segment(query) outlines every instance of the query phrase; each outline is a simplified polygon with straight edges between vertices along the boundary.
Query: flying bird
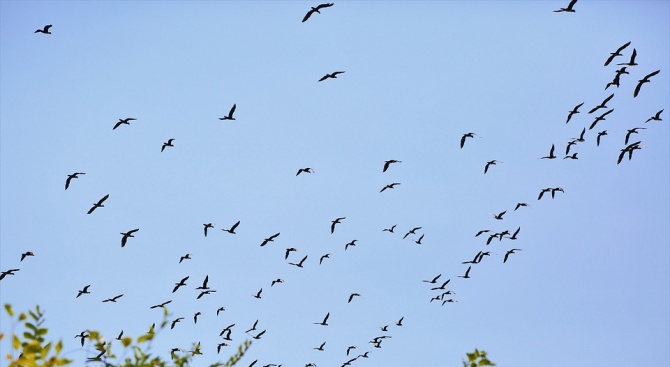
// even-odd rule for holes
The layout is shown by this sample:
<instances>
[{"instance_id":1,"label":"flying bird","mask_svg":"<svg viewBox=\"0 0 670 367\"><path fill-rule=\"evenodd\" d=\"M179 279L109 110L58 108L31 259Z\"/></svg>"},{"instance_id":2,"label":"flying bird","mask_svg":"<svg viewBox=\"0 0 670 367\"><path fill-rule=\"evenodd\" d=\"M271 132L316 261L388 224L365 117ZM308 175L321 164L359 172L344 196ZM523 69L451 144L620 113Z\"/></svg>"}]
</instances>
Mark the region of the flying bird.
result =
<instances>
[{"instance_id":1,"label":"flying bird","mask_svg":"<svg viewBox=\"0 0 670 367\"><path fill-rule=\"evenodd\" d=\"M164 302L160 304L155 305L150 307L150 309L161 308L165 308L166 305L172 302L172 300L170 300L165 302Z\"/></svg>"},{"instance_id":2,"label":"flying bird","mask_svg":"<svg viewBox=\"0 0 670 367\"><path fill-rule=\"evenodd\" d=\"M659 70L657 70L647 75L642 79L639 80L637 85L634 91L633 97L636 98L639 93L640 89L643 84L648 83L650 82L650 78L656 75L661 71Z\"/></svg>"},{"instance_id":3,"label":"flying bird","mask_svg":"<svg viewBox=\"0 0 670 367\"><path fill-rule=\"evenodd\" d=\"M239 220L234 224L232 225L230 229L223 229L221 230L227 232L231 234L236 234L235 229L239 226L240 222Z\"/></svg>"},{"instance_id":4,"label":"flying bird","mask_svg":"<svg viewBox=\"0 0 670 367\"><path fill-rule=\"evenodd\" d=\"M107 194L96 203L94 203L87 213L87 214L91 214L95 209L102 207L104 207L103 202L108 199L109 195L110 194Z\"/></svg>"},{"instance_id":5,"label":"flying bird","mask_svg":"<svg viewBox=\"0 0 670 367\"><path fill-rule=\"evenodd\" d=\"M459 275L458 277L465 278L465 279L470 278L469 273L471 269L471 265L470 265L463 276Z\"/></svg>"},{"instance_id":6,"label":"flying bird","mask_svg":"<svg viewBox=\"0 0 670 367\"><path fill-rule=\"evenodd\" d=\"M197 311L194 315L194 323L197 324L197 320L198 316L202 315L202 313L198 311L198 313Z\"/></svg>"},{"instance_id":7,"label":"flying bird","mask_svg":"<svg viewBox=\"0 0 670 367\"><path fill-rule=\"evenodd\" d=\"M581 113L577 110L585 103L583 102L574 107L569 113L567 117L566 124L568 123L574 114L579 113Z\"/></svg>"},{"instance_id":8,"label":"flying bird","mask_svg":"<svg viewBox=\"0 0 670 367\"><path fill-rule=\"evenodd\" d=\"M236 109L236 104L234 104L231 108L227 116L225 116L218 119L221 120L235 120L235 118L233 116L234 113Z\"/></svg>"},{"instance_id":9,"label":"flying bird","mask_svg":"<svg viewBox=\"0 0 670 367\"><path fill-rule=\"evenodd\" d=\"M173 147L175 146L171 143L176 139L170 138L168 141L163 143L161 150L162 153L166 147Z\"/></svg>"},{"instance_id":10,"label":"flying bird","mask_svg":"<svg viewBox=\"0 0 670 367\"><path fill-rule=\"evenodd\" d=\"M551 194L553 200L556 192L561 192L565 193L564 192L563 188L558 187L556 188L552 188L551 190Z\"/></svg>"},{"instance_id":11,"label":"flying bird","mask_svg":"<svg viewBox=\"0 0 670 367\"><path fill-rule=\"evenodd\" d=\"M272 280L271 285L271 287L275 285L273 284L280 283L284 283L284 280L280 278L274 280Z\"/></svg>"},{"instance_id":12,"label":"flying bird","mask_svg":"<svg viewBox=\"0 0 670 367\"><path fill-rule=\"evenodd\" d=\"M281 233L277 233L269 237L264 239L260 246L262 247L266 245L266 244L270 242L274 242L274 239L278 237L280 234Z\"/></svg>"},{"instance_id":13,"label":"flying bird","mask_svg":"<svg viewBox=\"0 0 670 367\"><path fill-rule=\"evenodd\" d=\"M129 125L131 120L132 121L137 120L136 118L127 118L123 119L119 119L119 121L114 125L113 130L114 130L120 126L120 125L124 124Z\"/></svg>"},{"instance_id":14,"label":"flying bird","mask_svg":"<svg viewBox=\"0 0 670 367\"><path fill-rule=\"evenodd\" d=\"M402 323L404 319L404 316L402 317L396 322L396 326L402 326Z\"/></svg>"},{"instance_id":15,"label":"flying bird","mask_svg":"<svg viewBox=\"0 0 670 367\"><path fill-rule=\"evenodd\" d=\"M467 137L468 138L474 138L475 135L478 135L472 132L468 132L470 133L466 133L461 137L460 144L460 145L461 150L464 146Z\"/></svg>"},{"instance_id":16,"label":"flying bird","mask_svg":"<svg viewBox=\"0 0 670 367\"><path fill-rule=\"evenodd\" d=\"M68 176L66 180L65 186L65 190L67 190L69 186L72 179L77 178L78 178L78 175L83 175L86 173L80 172L74 172L76 173L66 175Z\"/></svg>"},{"instance_id":17,"label":"flying bird","mask_svg":"<svg viewBox=\"0 0 670 367\"><path fill-rule=\"evenodd\" d=\"M403 238L404 239L410 234L415 234L417 230L421 229L423 227L415 227L413 228L406 233Z\"/></svg>"},{"instance_id":18,"label":"flying bird","mask_svg":"<svg viewBox=\"0 0 670 367\"><path fill-rule=\"evenodd\" d=\"M0 272L0 280L4 279L6 275L15 275L15 271L16 272L20 271L20 269L8 269L10 270Z\"/></svg>"},{"instance_id":19,"label":"flying bird","mask_svg":"<svg viewBox=\"0 0 670 367\"><path fill-rule=\"evenodd\" d=\"M605 116L606 116L612 112L614 111L614 109L610 109L610 110L595 118L595 119L591 125L589 126L589 130L590 130L595 127L598 122L601 121L606 120Z\"/></svg>"},{"instance_id":20,"label":"flying bird","mask_svg":"<svg viewBox=\"0 0 670 367\"><path fill-rule=\"evenodd\" d=\"M47 34L51 34L50 30L49 29L53 26L50 24L45 26L44 25L43 29L38 29L33 32L36 33L40 33Z\"/></svg>"},{"instance_id":21,"label":"flying bird","mask_svg":"<svg viewBox=\"0 0 670 367\"><path fill-rule=\"evenodd\" d=\"M124 331L122 330L119 335L114 339L118 340L122 340L122 338Z\"/></svg>"},{"instance_id":22,"label":"flying bird","mask_svg":"<svg viewBox=\"0 0 670 367\"><path fill-rule=\"evenodd\" d=\"M75 338L81 338L81 345L83 348L84 343L84 339L89 337L89 334L88 336L87 331L82 331L80 334L76 335L75 334Z\"/></svg>"},{"instance_id":23,"label":"flying bird","mask_svg":"<svg viewBox=\"0 0 670 367\"><path fill-rule=\"evenodd\" d=\"M613 98L614 94L614 93L604 99L600 104L593 108L587 113L590 114L602 108L604 109L608 108L606 104Z\"/></svg>"},{"instance_id":24,"label":"flying bird","mask_svg":"<svg viewBox=\"0 0 670 367\"><path fill-rule=\"evenodd\" d=\"M492 230L486 229L482 230L481 230L476 233L475 237L477 237L484 233L490 232Z\"/></svg>"},{"instance_id":25,"label":"flying bird","mask_svg":"<svg viewBox=\"0 0 670 367\"><path fill-rule=\"evenodd\" d=\"M382 231L388 231L390 233L394 233L395 227L398 225L393 225L392 227L383 229Z\"/></svg>"},{"instance_id":26,"label":"flying bird","mask_svg":"<svg viewBox=\"0 0 670 367\"><path fill-rule=\"evenodd\" d=\"M297 171L296 176L300 175L302 173L314 173L314 170L312 168L308 167L304 168L301 168Z\"/></svg>"},{"instance_id":27,"label":"flying bird","mask_svg":"<svg viewBox=\"0 0 670 367\"><path fill-rule=\"evenodd\" d=\"M503 215L507 212L505 211L501 212L497 214L494 214L493 217L497 220L501 220L503 219Z\"/></svg>"},{"instance_id":28,"label":"flying bird","mask_svg":"<svg viewBox=\"0 0 670 367\"><path fill-rule=\"evenodd\" d=\"M254 331L258 329L256 328L259 321L258 318L254 323L251 328L245 331L245 333L249 333L250 331Z\"/></svg>"},{"instance_id":29,"label":"flying bird","mask_svg":"<svg viewBox=\"0 0 670 367\"><path fill-rule=\"evenodd\" d=\"M350 297L349 295L348 302L346 303L350 303L353 299L353 298L357 296L359 297L362 296L358 293L351 293Z\"/></svg>"},{"instance_id":30,"label":"flying bird","mask_svg":"<svg viewBox=\"0 0 670 367\"><path fill-rule=\"evenodd\" d=\"M172 293L175 293L181 286L185 286L186 284L186 280L188 280L189 276L186 276L179 281L181 282L175 283L175 287L173 289Z\"/></svg>"},{"instance_id":31,"label":"flying bird","mask_svg":"<svg viewBox=\"0 0 670 367\"><path fill-rule=\"evenodd\" d=\"M324 351L324 347L326 343L327 342L323 342L319 347L314 347L313 349L320 351Z\"/></svg>"},{"instance_id":32,"label":"flying bird","mask_svg":"<svg viewBox=\"0 0 670 367\"><path fill-rule=\"evenodd\" d=\"M208 284L208 276L207 274L201 286L197 287L196 290L206 290L210 289L207 284Z\"/></svg>"},{"instance_id":33,"label":"flying bird","mask_svg":"<svg viewBox=\"0 0 670 367\"><path fill-rule=\"evenodd\" d=\"M612 82L607 83L605 89L606 90L611 86L616 86L618 89L620 85L620 73L617 73L612 81Z\"/></svg>"},{"instance_id":34,"label":"flying bird","mask_svg":"<svg viewBox=\"0 0 670 367\"><path fill-rule=\"evenodd\" d=\"M578 152L576 152L571 155L567 155L562 159L569 159L576 160L578 159L577 154L578 156Z\"/></svg>"},{"instance_id":35,"label":"flying bird","mask_svg":"<svg viewBox=\"0 0 670 367\"><path fill-rule=\"evenodd\" d=\"M616 56L622 56L621 51L622 51L627 47L629 46L631 42L630 41L626 43L618 48L614 53L610 53L610 55L606 61L604 65L604 66L608 66L611 62Z\"/></svg>"},{"instance_id":36,"label":"flying bird","mask_svg":"<svg viewBox=\"0 0 670 367\"><path fill-rule=\"evenodd\" d=\"M192 254L187 253L187 254L180 257L179 263L182 263L183 260L188 260L193 259L189 256Z\"/></svg>"},{"instance_id":37,"label":"flying bird","mask_svg":"<svg viewBox=\"0 0 670 367\"><path fill-rule=\"evenodd\" d=\"M306 255L297 263L293 263L289 262L290 265L292 265L296 266L300 268L304 267L303 266L304 261L307 259L308 255ZM323 257L322 258L323 260Z\"/></svg>"},{"instance_id":38,"label":"flying bird","mask_svg":"<svg viewBox=\"0 0 670 367\"><path fill-rule=\"evenodd\" d=\"M430 280L422 280L422 282L424 282L434 284L437 282L437 278L438 280L441 276L441 274L439 274Z\"/></svg>"},{"instance_id":39,"label":"flying bird","mask_svg":"<svg viewBox=\"0 0 670 367\"><path fill-rule=\"evenodd\" d=\"M337 78L337 74L338 75L346 72L344 71L338 71L328 74L325 75L318 80L320 82L325 80L329 78Z\"/></svg>"},{"instance_id":40,"label":"flying bird","mask_svg":"<svg viewBox=\"0 0 670 367\"><path fill-rule=\"evenodd\" d=\"M575 10L573 8L573 7L577 1L578 0L571 0L567 8L560 8L559 10L555 10L552 12L575 12Z\"/></svg>"},{"instance_id":41,"label":"flying bird","mask_svg":"<svg viewBox=\"0 0 670 367\"><path fill-rule=\"evenodd\" d=\"M180 322L180 321L184 319L184 317L180 317L172 321L171 326L171 327L169 328L174 329L175 325Z\"/></svg>"},{"instance_id":42,"label":"flying bird","mask_svg":"<svg viewBox=\"0 0 670 367\"><path fill-rule=\"evenodd\" d=\"M419 238L419 239L415 241L415 243L421 245L419 244L423 244L421 242L424 237L425 234L422 234Z\"/></svg>"},{"instance_id":43,"label":"flying bird","mask_svg":"<svg viewBox=\"0 0 670 367\"><path fill-rule=\"evenodd\" d=\"M391 183L393 184L389 184L383 187L380 191L380 193L386 190L387 189L392 189L396 186L402 184L400 183Z\"/></svg>"},{"instance_id":44,"label":"flying bird","mask_svg":"<svg viewBox=\"0 0 670 367\"><path fill-rule=\"evenodd\" d=\"M638 132L637 130L641 129L645 129L647 128L639 127L635 127L637 128L629 129L628 128L627 133L625 137L625 142L624 144L628 145L629 138L631 135L632 134L638 134Z\"/></svg>"},{"instance_id":45,"label":"flying bird","mask_svg":"<svg viewBox=\"0 0 670 367\"><path fill-rule=\"evenodd\" d=\"M659 111L658 111L655 115L646 120L645 123L649 122L650 121L662 121L662 119L660 117L661 113L665 110L663 109Z\"/></svg>"},{"instance_id":46,"label":"flying bird","mask_svg":"<svg viewBox=\"0 0 670 367\"><path fill-rule=\"evenodd\" d=\"M304 22L308 20L311 16L315 12L320 14L320 10L324 8L330 7L334 5L334 3L325 3L319 5L315 7L311 7L311 8L306 14L302 20L302 22Z\"/></svg>"},{"instance_id":47,"label":"flying bird","mask_svg":"<svg viewBox=\"0 0 670 367\"><path fill-rule=\"evenodd\" d=\"M213 228L214 227L213 223L205 223L207 224L203 224L204 228L204 236L207 237L208 231L209 228Z\"/></svg>"},{"instance_id":48,"label":"flying bird","mask_svg":"<svg viewBox=\"0 0 670 367\"><path fill-rule=\"evenodd\" d=\"M351 241L349 243L345 244L345 249L346 251L349 246L356 246L355 242L357 242L357 240L355 239Z\"/></svg>"},{"instance_id":49,"label":"flying bird","mask_svg":"<svg viewBox=\"0 0 670 367\"><path fill-rule=\"evenodd\" d=\"M288 257L291 252L298 251L298 249L296 248L290 247L292 248L287 248L285 252L285 259L286 261Z\"/></svg>"},{"instance_id":50,"label":"flying bird","mask_svg":"<svg viewBox=\"0 0 670 367\"><path fill-rule=\"evenodd\" d=\"M256 294L252 295L254 298L261 299L261 294L263 290L262 287Z\"/></svg>"},{"instance_id":51,"label":"flying bird","mask_svg":"<svg viewBox=\"0 0 670 367\"><path fill-rule=\"evenodd\" d=\"M77 295L76 298L78 298L83 294L90 294L89 289L90 285L91 284L87 285L81 290L79 290Z\"/></svg>"},{"instance_id":52,"label":"flying bird","mask_svg":"<svg viewBox=\"0 0 670 367\"><path fill-rule=\"evenodd\" d=\"M490 160L492 161L488 161L485 166L484 173L486 174L489 168L489 166L494 165L496 165L498 163L502 163L502 162L495 160Z\"/></svg>"},{"instance_id":53,"label":"flying bird","mask_svg":"<svg viewBox=\"0 0 670 367\"><path fill-rule=\"evenodd\" d=\"M632 154L634 150L643 149L638 145L642 142L640 141L628 145L623 150L622 148L617 161L617 164L620 164L625 154L628 153L628 157L630 161L632 158Z\"/></svg>"},{"instance_id":54,"label":"flying bird","mask_svg":"<svg viewBox=\"0 0 670 367\"><path fill-rule=\"evenodd\" d=\"M133 229L129 231L124 233L119 233L123 236L121 240L121 245L122 249L126 245L128 238L133 237L135 232L139 231L139 228L135 229Z\"/></svg>"},{"instance_id":55,"label":"flying bird","mask_svg":"<svg viewBox=\"0 0 670 367\"><path fill-rule=\"evenodd\" d=\"M21 254L21 257L20 262L22 262L26 257L31 256L35 256L33 252L32 251L28 251L26 252Z\"/></svg>"},{"instance_id":56,"label":"flying bird","mask_svg":"<svg viewBox=\"0 0 670 367\"><path fill-rule=\"evenodd\" d=\"M108 302L117 303L115 302L125 294L121 294L116 296L115 297L106 299L102 301L103 303Z\"/></svg>"},{"instance_id":57,"label":"flying bird","mask_svg":"<svg viewBox=\"0 0 670 367\"><path fill-rule=\"evenodd\" d=\"M515 211L521 207L529 207L530 205L526 203L517 203L514 210Z\"/></svg>"},{"instance_id":58,"label":"flying bird","mask_svg":"<svg viewBox=\"0 0 670 367\"><path fill-rule=\"evenodd\" d=\"M635 62L636 54L636 49L634 48L630 58L629 62L625 63L620 63L616 65L634 66L639 65Z\"/></svg>"},{"instance_id":59,"label":"flying bird","mask_svg":"<svg viewBox=\"0 0 670 367\"><path fill-rule=\"evenodd\" d=\"M322 256L321 257L319 261L320 266L322 262L322 261L327 258L330 258L330 254L326 254Z\"/></svg>"},{"instance_id":60,"label":"flying bird","mask_svg":"<svg viewBox=\"0 0 670 367\"><path fill-rule=\"evenodd\" d=\"M335 229L335 225L339 223L341 223L342 220L346 219L346 217L341 217L339 218L334 219L336 220L331 221L331 234L333 234Z\"/></svg>"},{"instance_id":61,"label":"flying bird","mask_svg":"<svg viewBox=\"0 0 670 367\"><path fill-rule=\"evenodd\" d=\"M266 330L264 330L262 331L256 335L254 336L251 337L258 340L259 340L264 333L265 335Z\"/></svg>"},{"instance_id":62,"label":"flying bird","mask_svg":"<svg viewBox=\"0 0 670 367\"><path fill-rule=\"evenodd\" d=\"M386 172L390 165L394 163L401 163L402 161L391 159L393 160L389 160L385 161L383 168L383 172Z\"/></svg>"},{"instance_id":63,"label":"flying bird","mask_svg":"<svg viewBox=\"0 0 670 367\"><path fill-rule=\"evenodd\" d=\"M518 227L516 231L511 235L513 236L507 237L507 238L511 240L516 240L517 238L517 236L520 231L520 227Z\"/></svg>"},{"instance_id":64,"label":"flying bird","mask_svg":"<svg viewBox=\"0 0 670 367\"><path fill-rule=\"evenodd\" d=\"M554 159L557 157L554 154L555 149L555 145L553 143L550 149L550 152L548 156L541 157L540 159Z\"/></svg>"},{"instance_id":65,"label":"flying bird","mask_svg":"<svg viewBox=\"0 0 670 367\"><path fill-rule=\"evenodd\" d=\"M503 263L506 263L507 260L509 255L515 253L515 251L521 251L521 249L512 249L507 251L504 257Z\"/></svg>"},{"instance_id":66,"label":"flying bird","mask_svg":"<svg viewBox=\"0 0 670 367\"><path fill-rule=\"evenodd\" d=\"M201 299L204 295L208 295L217 291L215 290L208 289L208 290L201 291L199 295L198 294L197 299Z\"/></svg>"},{"instance_id":67,"label":"flying bird","mask_svg":"<svg viewBox=\"0 0 670 367\"><path fill-rule=\"evenodd\" d=\"M221 311L225 311L225 307L219 307L216 312L217 317Z\"/></svg>"},{"instance_id":68,"label":"flying bird","mask_svg":"<svg viewBox=\"0 0 670 367\"><path fill-rule=\"evenodd\" d=\"M324 318L322 322L316 323L313 324L323 325L321 326L326 326L328 325L327 322L328 319L330 314L328 312L327 314Z\"/></svg>"}]
</instances>

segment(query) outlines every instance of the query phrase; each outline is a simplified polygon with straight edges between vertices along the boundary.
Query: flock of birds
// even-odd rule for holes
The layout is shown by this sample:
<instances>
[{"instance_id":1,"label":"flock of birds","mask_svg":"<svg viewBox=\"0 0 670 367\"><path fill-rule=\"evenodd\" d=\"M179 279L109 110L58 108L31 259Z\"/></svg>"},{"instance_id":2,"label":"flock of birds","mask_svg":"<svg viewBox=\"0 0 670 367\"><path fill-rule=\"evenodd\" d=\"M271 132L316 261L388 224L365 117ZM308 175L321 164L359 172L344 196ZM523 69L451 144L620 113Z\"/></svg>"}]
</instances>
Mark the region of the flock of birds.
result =
<instances>
[{"instance_id":1,"label":"flock of birds","mask_svg":"<svg viewBox=\"0 0 670 367\"><path fill-rule=\"evenodd\" d=\"M483 238L484 248L475 253L471 259L464 259L461 264L467 266L457 278L468 279L476 275L476 268L494 253L486 249L492 244L511 244L520 238L521 226L516 228L480 229L473 237ZM612 93L600 103L589 110L586 114L595 116L591 122L586 121L579 137L568 139L562 159L579 160L576 150L593 137L596 147L600 146L601 138L609 135L607 130L600 131L594 136L586 135L615 111L608 105L616 94ZM429 285L426 301L443 306L458 302L452 289L447 288L452 282L438 274L421 281ZM287 247L284 253L284 259L288 265L300 268L307 266L321 266L331 257L330 253L320 254L315 261L307 255L296 257L297 248ZM618 154L617 165L627 156L631 160L634 151L642 148L641 141L629 142L632 135L638 134L647 127L634 126L630 128L622 139L624 143ZM606 84L605 90L625 84L624 76L630 73L628 69L639 66L636 62L637 51L634 47L628 62L619 63L612 81ZM382 343L391 337L389 327L403 327L404 316L390 323L379 327L379 331L370 338L369 344L376 349L382 348ZM360 359L369 358L372 351L368 350L355 354L359 346L351 345L346 350L346 359L340 366L348 366ZM221 340L216 343L216 352L220 353L223 348L231 344L235 322L222 329L218 336ZM227 227L219 228L212 222L202 224L204 237L210 236L214 228L234 236L242 221L238 221ZM408 239L420 246L425 236L420 225L403 231L403 240ZM261 340L268 330L260 327L258 318L244 333L255 340ZM198 299L215 294L217 290L210 288L208 274L196 288ZM661 71L656 70L639 79L632 93L632 98L636 98L642 91L642 87ZM538 200L548 197L555 198L558 193L566 193L562 187L539 188ZM120 248L126 247L141 229L135 228L120 233ZM626 42L607 57L604 66L609 66L617 57L622 57L632 42ZM569 111L565 123L579 124L577 116L585 102L580 102ZM334 3L326 3L311 8L301 21L306 21L323 10L332 7ZM199 341L192 349L174 348L169 351L172 356L182 353L202 354ZM92 205L86 213L90 215L104 207L110 195L106 194ZM191 276L184 276L175 283L171 290L172 295L190 284ZM75 172L67 175L64 186L66 190L70 189L74 179L79 179L86 172ZM503 264L523 249L511 246L504 249ZM261 239L259 246L264 247L276 241L282 233L278 232ZM467 141L479 135L474 132L466 132L460 138L460 149L466 149ZM75 299L91 295L92 284L88 284L76 291ZM392 169L392 165L403 163L396 159L389 159L382 163L381 170L384 174ZM346 221L346 217L337 217L330 222L330 233L334 234L338 226ZM224 121L234 121L237 104L233 104L226 115L217 119ZM136 118L121 118L113 125L112 130L131 124ZM545 160L559 159L554 142L549 150L549 154L538 158ZM662 121L663 109L650 115L644 123ZM105 361L106 348L102 347L89 361ZM484 163L483 173L487 173L502 161L491 160ZM13 268L0 272L0 280L16 274L21 269ZM314 320L313 324L324 327L329 326L330 311L321 320ZM323 75L318 82L336 78L345 71L337 71ZM146 306L152 309L165 309L173 300L169 299L160 303ZM509 210L504 210L492 215L496 222L503 222ZM382 187L378 193L397 188L402 183L394 181ZM531 207L528 202L519 201L511 211L524 210ZM170 329L178 328L178 324L185 320L187 316L180 316L170 321ZM299 168L295 176L316 173L312 167ZM105 303L117 303L125 294L119 294L112 297L101 299ZM577 0L572 0L566 8L562 8L554 12L575 12L574 6ZM174 148L175 139L171 138L161 145L161 153L167 148ZM317 351L324 351L328 342L323 340L312 348ZM250 295L258 300L262 299L264 289L261 287ZM51 34L52 25L47 25L34 33ZM83 331L74 337L79 338L83 348L88 331ZM381 230L390 234L397 234L397 224ZM361 294L353 292L347 297L347 303L354 302ZM21 254L20 262L35 255L31 250ZM344 244L344 251L356 246L357 239ZM270 288L284 282L283 278L275 278L270 283ZM191 260L191 253L180 256L179 263ZM203 312L197 311L192 318L195 325ZM226 311L224 306L214 311L217 316ZM275 363L266 363L264 367L283 366ZM315 367L315 362L307 362L304 367ZM247 366L251 367L258 363L257 358ZM115 340L123 340L122 330ZM606 111L599 115L594 115L601 109ZM152 327L149 332L154 332Z\"/></svg>"}]
</instances>

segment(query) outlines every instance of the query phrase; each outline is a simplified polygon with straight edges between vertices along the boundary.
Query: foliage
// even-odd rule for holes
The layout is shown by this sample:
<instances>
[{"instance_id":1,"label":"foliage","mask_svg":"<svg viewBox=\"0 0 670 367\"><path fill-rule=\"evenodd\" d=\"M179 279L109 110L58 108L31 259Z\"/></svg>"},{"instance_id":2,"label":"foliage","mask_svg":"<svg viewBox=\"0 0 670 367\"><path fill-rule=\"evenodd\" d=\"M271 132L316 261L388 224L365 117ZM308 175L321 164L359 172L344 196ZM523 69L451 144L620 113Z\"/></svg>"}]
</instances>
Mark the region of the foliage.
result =
<instances>
[{"instance_id":1,"label":"foliage","mask_svg":"<svg viewBox=\"0 0 670 367\"><path fill-rule=\"evenodd\" d=\"M190 366L194 356L200 354L200 343L195 343L192 350L172 349L170 360L166 360L157 355L153 355L149 352L151 344L157 333L155 323L146 333L140 336L133 343L133 338L120 336L114 340L119 340L122 348L121 357L114 354L112 347L115 343L109 342L97 331L88 330L81 333L82 343L87 339L88 346L87 353L94 356L87 358L86 362L108 367L186 367ZM45 340L48 329L41 326L45 322L44 315L39 306L27 313L20 313L16 319L11 305L5 303L5 309L13 323L13 329L11 339L11 352L5 356L9 361L8 367L56 367L70 364L74 361L61 356L63 346L62 339L55 343ZM251 341L245 341L234 355L225 363L217 362L209 367L232 367L238 362L251 345ZM164 319L159 327L159 331L166 327L168 312L164 307ZM20 335L15 332L17 325L26 330ZM4 333L0 332L0 342L4 337ZM19 352L18 358L14 355Z\"/></svg>"},{"instance_id":2,"label":"foliage","mask_svg":"<svg viewBox=\"0 0 670 367\"><path fill-rule=\"evenodd\" d=\"M472 367L491 366L495 366L495 364L487 358L487 354L486 351L475 349L473 353L466 353L468 359L467 363L464 359L463 363L463 367Z\"/></svg>"}]
</instances>

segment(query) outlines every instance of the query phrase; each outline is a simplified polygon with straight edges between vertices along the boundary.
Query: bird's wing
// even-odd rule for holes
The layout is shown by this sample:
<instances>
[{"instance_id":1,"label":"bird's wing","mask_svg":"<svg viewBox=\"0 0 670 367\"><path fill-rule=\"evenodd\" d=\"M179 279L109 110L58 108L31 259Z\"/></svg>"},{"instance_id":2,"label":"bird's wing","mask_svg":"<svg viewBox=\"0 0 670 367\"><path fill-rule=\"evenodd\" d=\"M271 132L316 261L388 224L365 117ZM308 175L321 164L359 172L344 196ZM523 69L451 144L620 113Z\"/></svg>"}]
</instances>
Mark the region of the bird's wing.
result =
<instances>
[{"instance_id":1,"label":"bird's wing","mask_svg":"<svg viewBox=\"0 0 670 367\"><path fill-rule=\"evenodd\" d=\"M641 80L637 85L634 91L633 97L634 96L635 98L638 94L643 83Z\"/></svg>"},{"instance_id":2,"label":"bird's wing","mask_svg":"<svg viewBox=\"0 0 670 367\"><path fill-rule=\"evenodd\" d=\"M308 11L302 20L302 22L304 22L308 20L315 11L314 9L310 9L312 10Z\"/></svg>"},{"instance_id":3,"label":"bird's wing","mask_svg":"<svg viewBox=\"0 0 670 367\"><path fill-rule=\"evenodd\" d=\"M323 3L325 4L321 4L317 6L317 10L318 9L321 10L319 9L330 7L334 5L334 3Z\"/></svg>"},{"instance_id":4,"label":"bird's wing","mask_svg":"<svg viewBox=\"0 0 670 367\"><path fill-rule=\"evenodd\" d=\"M653 72L645 76L644 79L648 80L651 77L656 75L660 72L660 68L659 70Z\"/></svg>"},{"instance_id":5,"label":"bird's wing","mask_svg":"<svg viewBox=\"0 0 670 367\"><path fill-rule=\"evenodd\" d=\"M630 41L626 43L617 49L616 53L619 53L630 45L631 41Z\"/></svg>"},{"instance_id":6,"label":"bird's wing","mask_svg":"<svg viewBox=\"0 0 670 367\"><path fill-rule=\"evenodd\" d=\"M383 172L386 172L390 164L390 161L386 161L383 167Z\"/></svg>"},{"instance_id":7,"label":"bird's wing","mask_svg":"<svg viewBox=\"0 0 670 367\"><path fill-rule=\"evenodd\" d=\"M234 231L240 223L240 221L237 221L230 229L230 231Z\"/></svg>"},{"instance_id":8,"label":"bird's wing","mask_svg":"<svg viewBox=\"0 0 670 367\"><path fill-rule=\"evenodd\" d=\"M102 204L109 196L109 194L106 195L102 198L99 200L98 205Z\"/></svg>"},{"instance_id":9,"label":"bird's wing","mask_svg":"<svg viewBox=\"0 0 670 367\"><path fill-rule=\"evenodd\" d=\"M69 186L70 182L73 177L72 176L68 176L68 178L66 180L65 186L65 190L67 190Z\"/></svg>"},{"instance_id":10,"label":"bird's wing","mask_svg":"<svg viewBox=\"0 0 670 367\"><path fill-rule=\"evenodd\" d=\"M325 75L318 80L320 82L328 78L330 76L328 75L329 74Z\"/></svg>"},{"instance_id":11,"label":"bird's wing","mask_svg":"<svg viewBox=\"0 0 670 367\"><path fill-rule=\"evenodd\" d=\"M236 109L236 104L234 104L231 108L229 112L228 117L232 117Z\"/></svg>"}]
</instances>

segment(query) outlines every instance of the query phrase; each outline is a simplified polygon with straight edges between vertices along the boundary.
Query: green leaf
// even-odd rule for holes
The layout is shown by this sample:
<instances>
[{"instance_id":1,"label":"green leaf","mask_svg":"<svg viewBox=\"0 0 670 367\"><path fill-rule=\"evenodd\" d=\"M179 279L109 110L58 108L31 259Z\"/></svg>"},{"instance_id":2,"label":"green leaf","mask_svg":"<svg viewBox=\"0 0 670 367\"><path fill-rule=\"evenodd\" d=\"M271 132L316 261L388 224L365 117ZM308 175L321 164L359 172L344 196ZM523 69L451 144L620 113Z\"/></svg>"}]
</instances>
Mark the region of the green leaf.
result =
<instances>
[{"instance_id":1,"label":"green leaf","mask_svg":"<svg viewBox=\"0 0 670 367\"><path fill-rule=\"evenodd\" d=\"M5 304L4 307L9 316L9 317L13 317L14 313L11 305L9 304Z\"/></svg>"},{"instance_id":2,"label":"green leaf","mask_svg":"<svg viewBox=\"0 0 670 367\"><path fill-rule=\"evenodd\" d=\"M18 350L21 345L21 342L17 335L14 334L12 338L12 347L14 350Z\"/></svg>"},{"instance_id":3,"label":"green leaf","mask_svg":"<svg viewBox=\"0 0 670 367\"><path fill-rule=\"evenodd\" d=\"M25 313L21 313L19 316L19 321L23 321L27 319L27 317Z\"/></svg>"},{"instance_id":4,"label":"green leaf","mask_svg":"<svg viewBox=\"0 0 670 367\"><path fill-rule=\"evenodd\" d=\"M60 354L60 353L62 349L62 342L63 341L59 340L55 347L55 352L57 355Z\"/></svg>"}]
</instances>

